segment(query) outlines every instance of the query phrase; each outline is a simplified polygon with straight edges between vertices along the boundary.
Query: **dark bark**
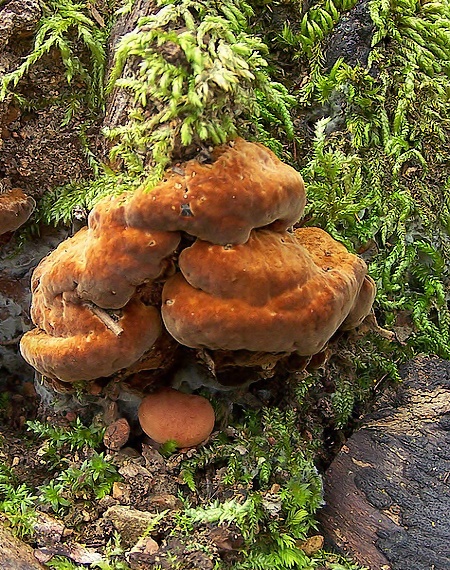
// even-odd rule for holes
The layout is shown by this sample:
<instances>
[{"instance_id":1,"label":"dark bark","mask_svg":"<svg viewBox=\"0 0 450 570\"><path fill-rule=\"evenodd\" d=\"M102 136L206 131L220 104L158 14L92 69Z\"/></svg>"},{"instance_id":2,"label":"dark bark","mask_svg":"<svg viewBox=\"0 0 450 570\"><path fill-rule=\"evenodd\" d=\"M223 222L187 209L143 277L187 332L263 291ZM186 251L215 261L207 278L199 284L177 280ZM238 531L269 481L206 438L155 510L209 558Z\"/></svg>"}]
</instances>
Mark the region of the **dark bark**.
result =
<instances>
[{"instance_id":1,"label":"dark bark","mask_svg":"<svg viewBox=\"0 0 450 570\"><path fill-rule=\"evenodd\" d=\"M436 358L420 357L402 370L404 381L397 393L385 398L375 413L366 418L363 427L350 438L327 472L325 486L325 498L327 505L320 516L326 534L335 546L353 556L357 561L373 570L448 570L450 566L450 484L450 363Z\"/></svg>"},{"instance_id":2,"label":"dark bark","mask_svg":"<svg viewBox=\"0 0 450 570\"><path fill-rule=\"evenodd\" d=\"M145 0L137 0L134 5L132 11L118 20L112 28L108 47L109 54L108 69L111 69L115 51L120 40L124 35L132 31L136 26L140 18L153 14L156 10L154 2ZM108 100L104 125L106 127L113 128L124 123L127 118L127 112L132 102L132 95L124 89L115 89Z\"/></svg>"}]
</instances>

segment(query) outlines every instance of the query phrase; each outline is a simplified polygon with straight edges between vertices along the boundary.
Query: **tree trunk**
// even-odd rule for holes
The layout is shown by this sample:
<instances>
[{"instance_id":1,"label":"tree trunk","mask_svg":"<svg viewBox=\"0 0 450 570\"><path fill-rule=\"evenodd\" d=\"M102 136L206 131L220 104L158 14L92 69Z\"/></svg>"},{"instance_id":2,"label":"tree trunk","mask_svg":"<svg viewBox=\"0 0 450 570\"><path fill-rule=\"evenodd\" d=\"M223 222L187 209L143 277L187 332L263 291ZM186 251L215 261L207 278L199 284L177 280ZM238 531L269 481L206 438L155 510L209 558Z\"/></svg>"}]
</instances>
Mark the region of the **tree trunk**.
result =
<instances>
[{"instance_id":1,"label":"tree trunk","mask_svg":"<svg viewBox=\"0 0 450 570\"><path fill-rule=\"evenodd\" d=\"M108 63L108 69L112 68L114 54L118 43L123 36L135 28L140 18L148 16L158 10L154 2L145 0L137 0L134 4L132 11L128 14L123 16L116 22L111 31L108 49L109 54ZM108 101L107 106L106 113L103 125L109 128L113 128L124 123L127 117L127 111L132 100L132 96L125 89L114 89L114 90Z\"/></svg>"},{"instance_id":2,"label":"tree trunk","mask_svg":"<svg viewBox=\"0 0 450 570\"><path fill-rule=\"evenodd\" d=\"M404 382L397 393L385 399L365 421L361 429L350 438L327 472L325 486L325 499L327 504L321 515L321 522L327 535L336 546L372 570L448 570L450 566L450 522L448 517L450 510L450 457L448 452L450 441L450 363L439 359L422 357L415 360L403 369Z\"/></svg>"}]
</instances>

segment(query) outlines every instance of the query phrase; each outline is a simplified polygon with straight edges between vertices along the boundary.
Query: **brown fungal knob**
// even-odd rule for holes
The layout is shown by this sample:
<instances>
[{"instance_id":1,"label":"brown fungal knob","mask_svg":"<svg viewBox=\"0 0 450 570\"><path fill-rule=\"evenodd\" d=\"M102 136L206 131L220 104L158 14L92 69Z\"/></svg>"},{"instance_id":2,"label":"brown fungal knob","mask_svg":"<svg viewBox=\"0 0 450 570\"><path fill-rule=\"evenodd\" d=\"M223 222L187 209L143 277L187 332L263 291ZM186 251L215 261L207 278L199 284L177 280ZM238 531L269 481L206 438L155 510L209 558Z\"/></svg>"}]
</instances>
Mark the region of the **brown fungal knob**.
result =
<instances>
[{"instance_id":1,"label":"brown fungal knob","mask_svg":"<svg viewBox=\"0 0 450 570\"><path fill-rule=\"evenodd\" d=\"M209 401L201 396L185 393L169 388L165 388L148 395L142 400L138 413L140 423L143 430L150 438L159 443L164 443L170 440L175 441L178 447L191 447L199 444L209 436L214 428L215 416L213 408Z\"/></svg>"},{"instance_id":2,"label":"brown fungal knob","mask_svg":"<svg viewBox=\"0 0 450 570\"><path fill-rule=\"evenodd\" d=\"M36 202L32 197L28 196L19 188L16 188L8 192L0 194L0 235L15 230L25 223L28 219L36 206Z\"/></svg>"},{"instance_id":3,"label":"brown fungal knob","mask_svg":"<svg viewBox=\"0 0 450 570\"><path fill-rule=\"evenodd\" d=\"M162 316L168 331L180 343L193 348L208 348L214 350L243 350L267 352L294 352L307 356L321 351L352 309L366 274L366 266L363 260L348 252L345 247L319 228L303 228L292 234L262 230L254 231L246 244L225 247L198 240L180 254L179 265L182 273L171 277L164 286Z\"/></svg>"}]
</instances>

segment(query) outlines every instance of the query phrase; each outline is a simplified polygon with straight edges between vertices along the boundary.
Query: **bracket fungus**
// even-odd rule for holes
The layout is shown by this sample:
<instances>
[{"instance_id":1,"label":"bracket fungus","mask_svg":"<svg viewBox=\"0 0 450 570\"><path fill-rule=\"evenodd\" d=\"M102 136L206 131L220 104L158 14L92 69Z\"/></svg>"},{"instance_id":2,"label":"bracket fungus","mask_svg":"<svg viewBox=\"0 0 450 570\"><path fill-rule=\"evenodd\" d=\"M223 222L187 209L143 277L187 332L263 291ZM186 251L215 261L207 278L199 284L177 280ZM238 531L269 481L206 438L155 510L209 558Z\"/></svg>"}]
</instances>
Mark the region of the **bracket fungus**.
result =
<instances>
[{"instance_id":1,"label":"bracket fungus","mask_svg":"<svg viewBox=\"0 0 450 570\"><path fill-rule=\"evenodd\" d=\"M267 377L280 358L291 354L304 361L323 350L336 331L357 326L371 310L375 289L363 261L319 228L290 229L302 216L305 204L305 190L301 175L261 145L238 139L213 150L210 162L190 160L167 171L164 180L149 192L143 187L134 192L101 200L89 215L88 226L63 243L38 265L32 279L33 298L31 316L37 328L25 334L21 342L22 353L26 360L47 378L68 383L80 380L91 381L116 374L122 377L159 366L155 358L174 363L177 359L161 356L161 345L175 352L180 345L204 361L210 359L209 350L228 366L234 359L236 366L261 367ZM171 343L162 342L160 338L171 338ZM181 440L179 445L192 445Z\"/></svg>"},{"instance_id":2,"label":"bracket fungus","mask_svg":"<svg viewBox=\"0 0 450 570\"><path fill-rule=\"evenodd\" d=\"M35 369L48 378L71 383L79 381L87 381L109 376L121 369L131 366L155 343L161 332L160 317L157 308L144 305L138 298L132 300L122 309L112 314L102 314L86 305L66 302L63 296L59 296L50 308L45 307L33 310L34 322L40 326L25 334L21 343L22 355Z\"/></svg>"},{"instance_id":3,"label":"bracket fungus","mask_svg":"<svg viewBox=\"0 0 450 570\"><path fill-rule=\"evenodd\" d=\"M191 160L176 170L182 174L169 173L164 181L149 193L142 189L134 195L127 206L126 219L130 226L168 231L182 231L215 244L241 244L247 241L252 229L271 225L273 230L285 230L297 222L303 213L306 197L302 178L293 168L283 163L269 150L261 145L238 139L231 144L219 146L212 152L212 164Z\"/></svg>"},{"instance_id":4,"label":"bracket fungus","mask_svg":"<svg viewBox=\"0 0 450 570\"><path fill-rule=\"evenodd\" d=\"M214 350L245 350L257 352L295 352L306 357L320 352L351 311L359 294L366 272L365 263L322 230L315 228L301 228L292 233L276 233L269 230L255 230L245 244L229 247L225 247L198 240L179 255L179 265L181 272L170 278L164 286L162 315L167 330L181 344L194 348L208 348Z\"/></svg>"},{"instance_id":5,"label":"bracket fungus","mask_svg":"<svg viewBox=\"0 0 450 570\"><path fill-rule=\"evenodd\" d=\"M32 197L28 196L19 188L16 188L8 192L0 193L0 235L9 232L14 231L24 224L28 220L36 205L35 201Z\"/></svg>"}]
</instances>

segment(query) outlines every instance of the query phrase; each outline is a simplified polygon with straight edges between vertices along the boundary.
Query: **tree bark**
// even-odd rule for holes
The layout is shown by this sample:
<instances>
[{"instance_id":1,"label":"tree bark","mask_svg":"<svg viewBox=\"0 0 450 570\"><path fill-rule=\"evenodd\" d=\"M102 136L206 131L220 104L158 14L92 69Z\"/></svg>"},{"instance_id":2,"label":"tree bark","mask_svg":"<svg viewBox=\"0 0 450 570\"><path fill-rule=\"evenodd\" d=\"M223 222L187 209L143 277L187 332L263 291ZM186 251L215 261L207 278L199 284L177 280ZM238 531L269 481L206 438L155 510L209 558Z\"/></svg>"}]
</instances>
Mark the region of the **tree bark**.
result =
<instances>
[{"instance_id":1,"label":"tree bark","mask_svg":"<svg viewBox=\"0 0 450 570\"><path fill-rule=\"evenodd\" d=\"M34 557L32 548L14 536L9 529L0 522L0 566L2 570L43 570L44 568Z\"/></svg>"},{"instance_id":2,"label":"tree bark","mask_svg":"<svg viewBox=\"0 0 450 570\"><path fill-rule=\"evenodd\" d=\"M116 22L111 31L108 48L108 70L112 68L115 51L119 42L124 35L132 31L136 26L140 18L149 16L157 11L155 3L151 1L143 0L137 0L134 5L132 11L128 14L123 16ZM127 118L127 112L132 102L132 95L124 89L114 89L108 100L105 117L103 124L104 127L113 128L123 124Z\"/></svg>"},{"instance_id":3,"label":"tree bark","mask_svg":"<svg viewBox=\"0 0 450 570\"><path fill-rule=\"evenodd\" d=\"M398 391L385 398L376 412L367 417L361 429L350 438L327 472L325 483L326 506L320 516L325 533L333 544L372 570L448 570L450 566L450 453L450 363L436 358L419 357L405 367L402 372L404 380Z\"/></svg>"}]
</instances>

